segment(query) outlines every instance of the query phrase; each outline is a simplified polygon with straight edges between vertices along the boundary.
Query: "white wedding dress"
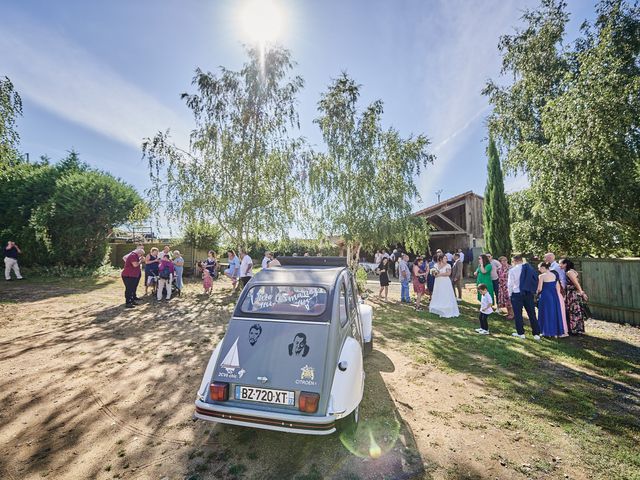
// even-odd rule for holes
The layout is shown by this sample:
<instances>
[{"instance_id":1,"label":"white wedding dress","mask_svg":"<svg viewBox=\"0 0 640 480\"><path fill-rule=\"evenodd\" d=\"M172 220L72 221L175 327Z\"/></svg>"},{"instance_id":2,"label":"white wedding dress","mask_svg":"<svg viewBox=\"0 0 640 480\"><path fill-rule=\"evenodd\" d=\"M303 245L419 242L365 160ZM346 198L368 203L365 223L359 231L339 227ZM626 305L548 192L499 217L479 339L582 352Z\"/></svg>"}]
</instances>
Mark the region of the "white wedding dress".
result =
<instances>
[{"instance_id":1,"label":"white wedding dress","mask_svg":"<svg viewBox=\"0 0 640 480\"><path fill-rule=\"evenodd\" d=\"M444 318L459 317L459 310L450 276L436 276L435 279L434 287L429 306L429 312ZM451 272L451 266L447 263L443 268L436 267L440 273L447 272Z\"/></svg>"}]
</instances>

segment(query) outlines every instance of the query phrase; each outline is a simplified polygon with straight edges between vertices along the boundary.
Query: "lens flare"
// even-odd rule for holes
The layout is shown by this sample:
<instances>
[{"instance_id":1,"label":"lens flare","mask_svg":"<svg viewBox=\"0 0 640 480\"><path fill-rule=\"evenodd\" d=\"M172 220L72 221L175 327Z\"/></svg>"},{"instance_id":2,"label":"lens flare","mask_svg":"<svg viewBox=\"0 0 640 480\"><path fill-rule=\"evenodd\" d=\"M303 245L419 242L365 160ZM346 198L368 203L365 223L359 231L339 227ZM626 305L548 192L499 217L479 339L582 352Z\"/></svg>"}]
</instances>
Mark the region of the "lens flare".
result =
<instances>
[{"instance_id":1,"label":"lens flare","mask_svg":"<svg viewBox=\"0 0 640 480\"><path fill-rule=\"evenodd\" d=\"M382 456L382 451L379 445L378 445L373 437L373 434L370 429L369 433L370 441L369 454L371 458L375 459L380 458L381 454Z\"/></svg>"},{"instance_id":2,"label":"lens flare","mask_svg":"<svg viewBox=\"0 0 640 480\"><path fill-rule=\"evenodd\" d=\"M383 456L392 450L398 439L400 432L400 424L395 418L383 417L375 419L369 419L365 420L361 418L358 428L354 433L348 433L344 432L340 435L340 439L345 448L352 454L361 458L368 458L377 459Z\"/></svg>"}]
</instances>

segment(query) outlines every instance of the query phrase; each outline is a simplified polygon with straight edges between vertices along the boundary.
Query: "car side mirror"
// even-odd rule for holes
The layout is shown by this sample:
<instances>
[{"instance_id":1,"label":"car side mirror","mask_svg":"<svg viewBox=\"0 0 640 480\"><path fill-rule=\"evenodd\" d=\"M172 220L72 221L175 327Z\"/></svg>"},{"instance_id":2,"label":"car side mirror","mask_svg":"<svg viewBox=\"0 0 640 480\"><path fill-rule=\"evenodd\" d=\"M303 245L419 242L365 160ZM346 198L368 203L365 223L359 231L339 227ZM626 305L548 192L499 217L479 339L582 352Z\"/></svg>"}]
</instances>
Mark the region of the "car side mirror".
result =
<instances>
[{"instance_id":1,"label":"car side mirror","mask_svg":"<svg viewBox=\"0 0 640 480\"><path fill-rule=\"evenodd\" d=\"M338 367L340 371L346 371L348 365L347 361L342 361L338 363Z\"/></svg>"}]
</instances>

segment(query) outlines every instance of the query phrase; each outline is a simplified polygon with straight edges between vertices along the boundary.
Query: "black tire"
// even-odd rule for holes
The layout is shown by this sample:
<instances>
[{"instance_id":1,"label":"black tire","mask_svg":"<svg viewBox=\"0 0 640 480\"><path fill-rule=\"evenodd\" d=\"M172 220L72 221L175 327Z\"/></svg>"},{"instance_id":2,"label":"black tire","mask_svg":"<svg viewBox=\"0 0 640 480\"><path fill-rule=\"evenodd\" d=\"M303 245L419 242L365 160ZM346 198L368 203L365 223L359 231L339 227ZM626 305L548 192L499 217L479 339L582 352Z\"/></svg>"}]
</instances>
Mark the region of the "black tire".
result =
<instances>
[{"instance_id":1,"label":"black tire","mask_svg":"<svg viewBox=\"0 0 640 480\"><path fill-rule=\"evenodd\" d=\"M340 436L341 435L352 436L356 433L359 421L359 404L348 416L341 419L337 421L336 425L336 429Z\"/></svg>"}]
</instances>

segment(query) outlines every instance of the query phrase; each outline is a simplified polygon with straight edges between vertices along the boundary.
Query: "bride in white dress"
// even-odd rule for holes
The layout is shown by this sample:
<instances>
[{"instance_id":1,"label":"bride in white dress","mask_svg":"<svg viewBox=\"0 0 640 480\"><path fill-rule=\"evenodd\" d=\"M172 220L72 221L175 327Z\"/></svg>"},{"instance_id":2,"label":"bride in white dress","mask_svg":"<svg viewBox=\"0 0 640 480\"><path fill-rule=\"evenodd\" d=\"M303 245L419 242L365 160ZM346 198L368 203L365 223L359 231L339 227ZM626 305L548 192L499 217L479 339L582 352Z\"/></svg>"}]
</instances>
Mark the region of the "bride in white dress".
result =
<instances>
[{"instance_id":1,"label":"bride in white dress","mask_svg":"<svg viewBox=\"0 0 640 480\"><path fill-rule=\"evenodd\" d=\"M446 261L446 257L441 254L437 257L438 264L434 267L437 271L435 278L434 288L429 306L429 312L436 314L444 318L459 317L459 310L452 283L450 278L451 272L451 267Z\"/></svg>"}]
</instances>

